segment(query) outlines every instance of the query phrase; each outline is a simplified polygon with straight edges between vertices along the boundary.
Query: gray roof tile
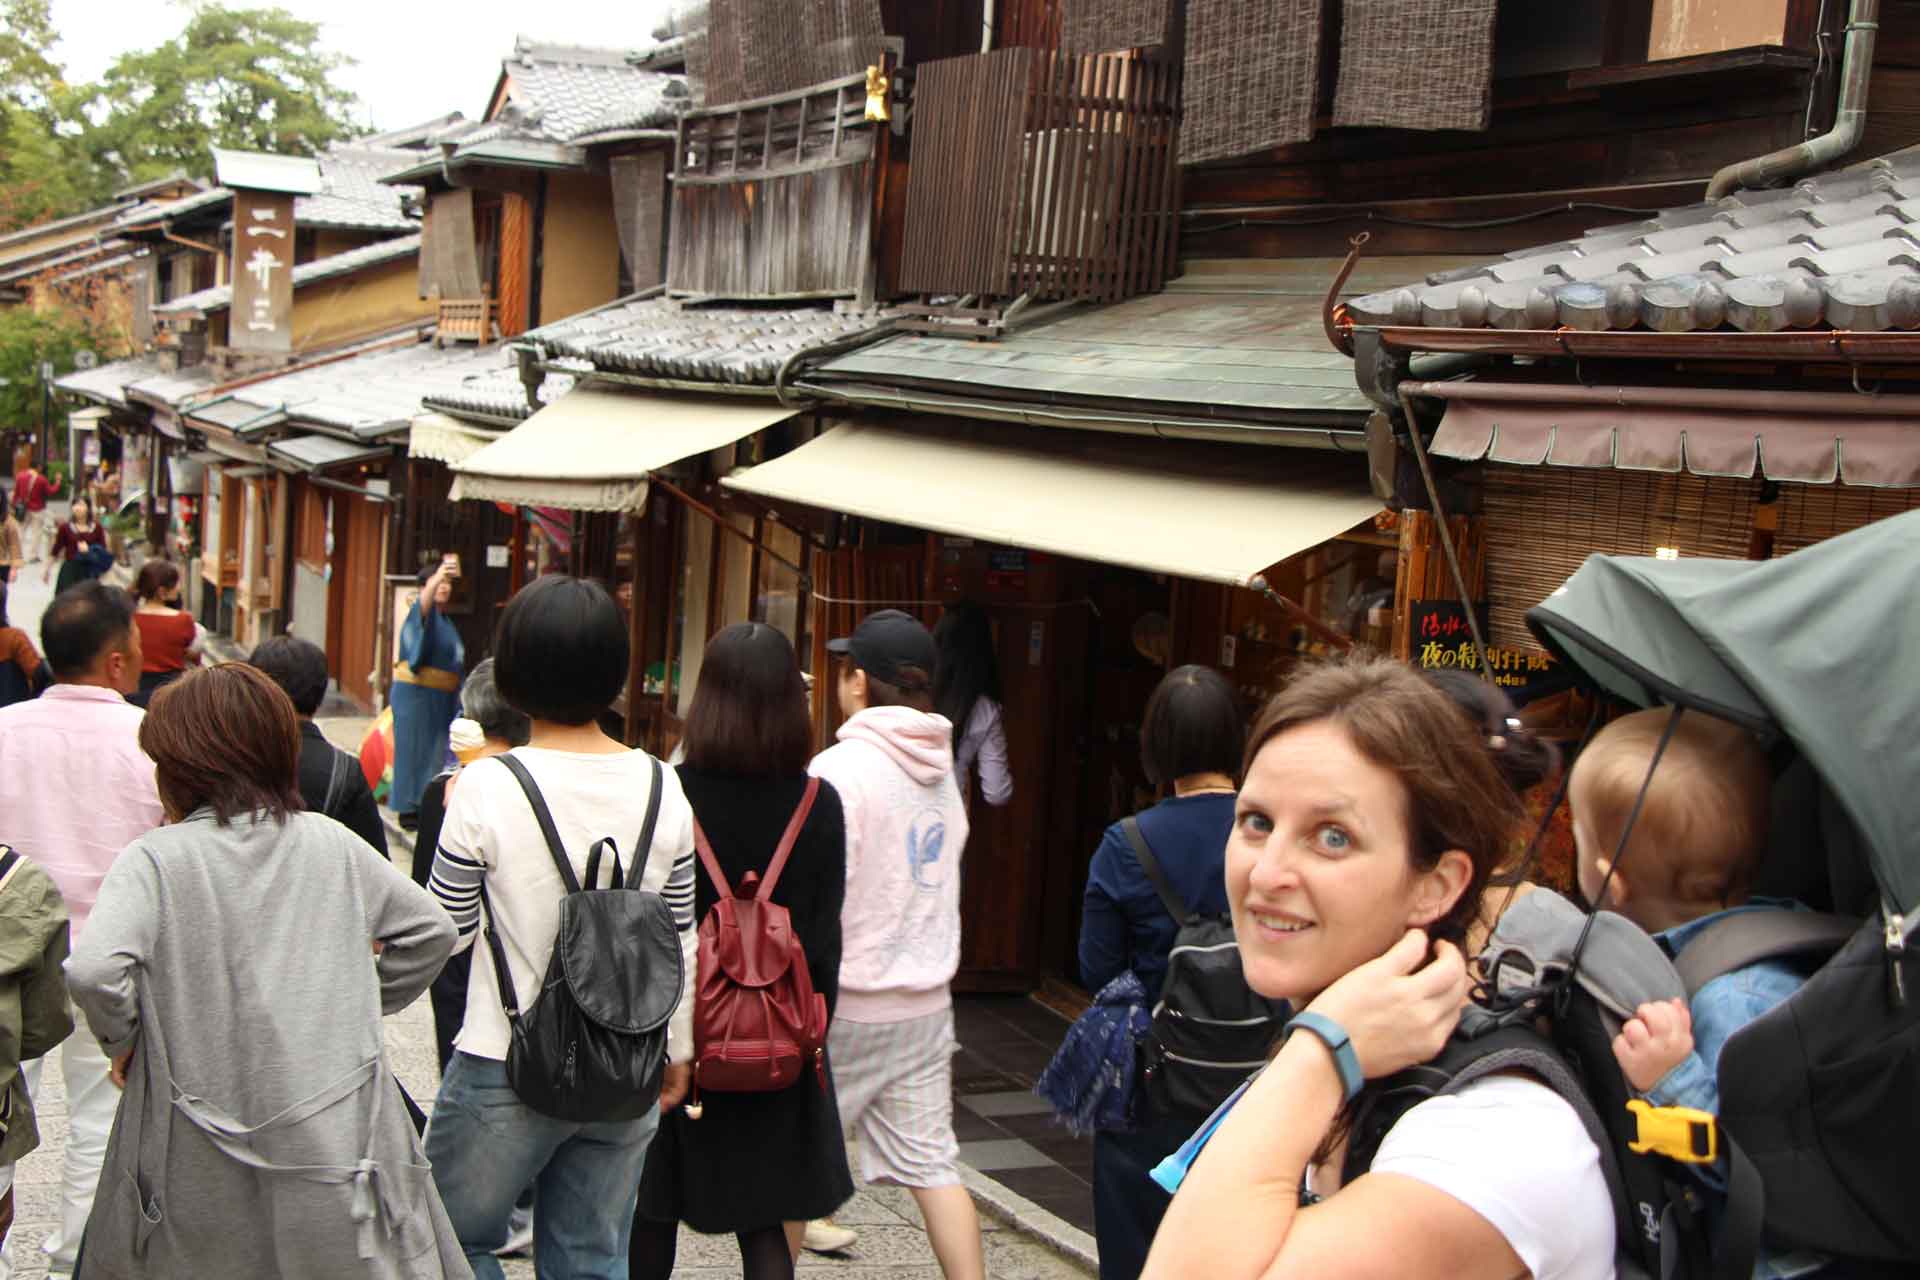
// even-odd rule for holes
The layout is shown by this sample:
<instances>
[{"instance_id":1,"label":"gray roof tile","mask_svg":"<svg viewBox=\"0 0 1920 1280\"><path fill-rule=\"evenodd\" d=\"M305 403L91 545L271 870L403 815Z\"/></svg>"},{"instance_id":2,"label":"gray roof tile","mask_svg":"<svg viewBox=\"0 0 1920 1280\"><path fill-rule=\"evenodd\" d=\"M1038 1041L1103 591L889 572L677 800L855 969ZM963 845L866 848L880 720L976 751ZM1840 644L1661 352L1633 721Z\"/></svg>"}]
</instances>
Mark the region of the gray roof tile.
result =
<instances>
[{"instance_id":1,"label":"gray roof tile","mask_svg":"<svg viewBox=\"0 0 1920 1280\"><path fill-rule=\"evenodd\" d=\"M843 314L831 308L758 309L734 307L685 307L664 297L618 304L552 324L524 335L520 341L535 343L551 354L587 361L596 369L644 376L771 386L783 362L796 351L875 328L891 314L880 310Z\"/></svg>"},{"instance_id":2,"label":"gray roof tile","mask_svg":"<svg viewBox=\"0 0 1920 1280\"><path fill-rule=\"evenodd\" d=\"M417 255L421 239L419 233L382 241L296 266L291 274L295 289L403 258ZM202 290L154 307L154 314L161 315L197 311L201 312L225 309L231 305L232 286L225 285Z\"/></svg>"},{"instance_id":3,"label":"gray roof tile","mask_svg":"<svg viewBox=\"0 0 1920 1280\"><path fill-rule=\"evenodd\" d=\"M549 140L564 142L609 129L651 127L668 124L688 101L683 77L638 68L630 60L638 51L541 45L522 39L502 66L511 81L510 97Z\"/></svg>"},{"instance_id":4,"label":"gray roof tile","mask_svg":"<svg viewBox=\"0 0 1920 1280\"><path fill-rule=\"evenodd\" d=\"M1595 230L1577 240L1525 249L1399 288L1377 290L1349 302L1354 318L1362 324L1596 329L1645 327L1670 332L1729 327L1758 333L1826 325L1854 328L1920 327L1920 147L1776 191L1740 192L1722 201L1669 210L1639 222Z\"/></svg>"}]
</instances>

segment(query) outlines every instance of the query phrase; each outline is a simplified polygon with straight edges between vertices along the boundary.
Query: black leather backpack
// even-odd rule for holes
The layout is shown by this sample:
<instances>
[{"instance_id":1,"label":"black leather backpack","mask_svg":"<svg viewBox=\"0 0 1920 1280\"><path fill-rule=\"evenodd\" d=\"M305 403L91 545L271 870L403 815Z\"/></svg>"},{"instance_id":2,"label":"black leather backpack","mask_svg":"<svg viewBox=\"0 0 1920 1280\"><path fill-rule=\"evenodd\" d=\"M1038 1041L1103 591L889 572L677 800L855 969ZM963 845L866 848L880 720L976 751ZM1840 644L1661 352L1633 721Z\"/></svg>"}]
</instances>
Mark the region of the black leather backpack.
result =
<instances>
[{"instance_id":1,"label":"black leather backpack","mask_svg":"<svg viewBox=\"0 0 1920 1280\"><path fill-rule=\"evenodd\" d=\"M542 1114L575 1123L634 1119L657 1107L667 1047L667 1023L682 995L684 976L678 929L664 897L638 888L661 804L662 768L654 759L646 818L624 878L615 841L605 836L589 849L585 886L576 878L545 800L524 765L510 753L498 757L524 789L567 893L561 904L559 926L538 997L522 1013L483 885L481 895L486 934L511 1035L505 1066L508 1082L522 1102ZM610 884L604 889L597 886L603 847L610 863Z\"/></svg>"}]
</instances>

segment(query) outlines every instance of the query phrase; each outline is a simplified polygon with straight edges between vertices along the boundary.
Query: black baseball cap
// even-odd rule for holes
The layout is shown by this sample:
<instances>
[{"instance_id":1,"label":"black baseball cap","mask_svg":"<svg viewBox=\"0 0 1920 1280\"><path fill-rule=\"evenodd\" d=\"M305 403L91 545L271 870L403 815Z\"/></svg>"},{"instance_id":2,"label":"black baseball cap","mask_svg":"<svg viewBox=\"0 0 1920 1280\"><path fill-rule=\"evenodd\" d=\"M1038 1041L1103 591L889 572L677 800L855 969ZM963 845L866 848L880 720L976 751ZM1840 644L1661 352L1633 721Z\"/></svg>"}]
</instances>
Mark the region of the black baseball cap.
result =
<instances>
[{"instance_id":1,"label":"black baseball cap","mask_svg":"<svg viewBox=\"0 0 1920 1280\"><path fill-rule=\"evenodd\" d=\"M938 663L937 649L931 633L919 620L900 610L888 609L870 614L858 624L851 636L830 640L826 647L829 653L850 656L854 665L874 678L909 691L923 690L930 687ZM904 676L901 667L918 667L923 677Z\"/></svg>"}]
</instances>

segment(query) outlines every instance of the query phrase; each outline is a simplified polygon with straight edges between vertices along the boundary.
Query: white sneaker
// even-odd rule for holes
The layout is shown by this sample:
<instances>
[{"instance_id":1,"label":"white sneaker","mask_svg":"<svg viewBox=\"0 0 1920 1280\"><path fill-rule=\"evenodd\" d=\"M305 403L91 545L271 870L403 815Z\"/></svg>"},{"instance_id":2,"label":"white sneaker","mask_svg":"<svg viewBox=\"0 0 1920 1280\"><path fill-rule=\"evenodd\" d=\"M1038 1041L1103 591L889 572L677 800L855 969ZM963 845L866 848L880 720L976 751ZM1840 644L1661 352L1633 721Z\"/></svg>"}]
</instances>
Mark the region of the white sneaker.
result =
<instances>
[{"instance_id":1,"label":"white sneaker","mask_svg":"<svg viewBox=\"0 0 1920 1280\"><path fill-rule=\"evenodd\" d=\"M532 1213L516 1210L510 1221L509 1235L505 1243L494 1251L496 1257L506 1257L522 1255L530 1251L533 1238Z\"/></svg>"},{"instance_id":2,"label":"white sneaker","mask_svg":"<svg viewBox=\"0 0 1920 1280\"><path fill-rule=\"evenodd\" d=\"M858 1236L855 1231L834 1223L830 1218L807 1221L803 1238L803 1246L806 1250L818 1253L833 1253L847 1249L857 1242Z\"/></svg>"}]
</instances>

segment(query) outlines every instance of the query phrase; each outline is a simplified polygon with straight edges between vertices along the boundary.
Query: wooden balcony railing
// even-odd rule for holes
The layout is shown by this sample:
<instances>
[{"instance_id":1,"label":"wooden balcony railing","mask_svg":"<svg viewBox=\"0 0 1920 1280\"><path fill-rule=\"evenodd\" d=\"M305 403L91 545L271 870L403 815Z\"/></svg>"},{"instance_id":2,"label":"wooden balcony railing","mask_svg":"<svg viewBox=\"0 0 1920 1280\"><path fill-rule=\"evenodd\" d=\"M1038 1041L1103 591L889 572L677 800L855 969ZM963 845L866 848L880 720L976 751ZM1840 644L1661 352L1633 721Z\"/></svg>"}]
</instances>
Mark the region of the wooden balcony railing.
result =
<instances>
[{"instance_id":1,"label":"wooden balcony railing","mask_svg":"<svg viewBox=\"0 0 1920 1280\"><path fill-rule=\"evenodd\" d=\"M669 242L668 289L676 295L746 299L843 296L861 291L871 256L875 148L873 130L864 124L865 75L852 75L794 92L689 112L680 119L673 178L672 226Z\"/></svg>"},{"instance_id":2,"label":"wooden balcony railing","mask_svg":"<svg viewBox=\"0 0 1920 1280\"><path fill-rule=\"evenodd\" d=\"M913 163L909 186L901 285L910 292L1008 299L1115 301L1163 287L1176 250L1179 78L1178 64L1131 54L1082 56L1032 48L1012 48L925 64L919 70L913 112Z\"/></svg>"},{"instance_id":3,"label":"wooden balcony railing","mask_svg":"<svg viewBox=\"0 0 1920 1280\"><path fill-rule=\"evenodd\" d=\"M498 303L484 291L479 299L440 299L435 344L443 346L450 342L469 342L484 344L499 337Z\"/></svg>"}]
</instances>

